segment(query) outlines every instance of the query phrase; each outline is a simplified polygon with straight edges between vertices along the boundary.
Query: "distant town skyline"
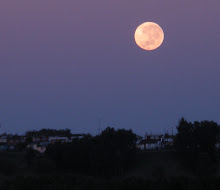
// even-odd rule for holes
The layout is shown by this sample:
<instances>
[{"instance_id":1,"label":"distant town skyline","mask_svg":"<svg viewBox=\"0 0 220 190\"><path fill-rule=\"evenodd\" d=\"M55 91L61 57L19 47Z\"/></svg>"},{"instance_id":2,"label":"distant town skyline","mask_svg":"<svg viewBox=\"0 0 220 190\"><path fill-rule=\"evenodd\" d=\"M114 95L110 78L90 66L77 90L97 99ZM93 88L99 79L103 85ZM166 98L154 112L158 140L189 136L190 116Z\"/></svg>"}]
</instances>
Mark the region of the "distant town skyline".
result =
<instances>
[{"instance_id":1,"label":"distant town skyline","mask_svg":"<svg viewBox=\"0 0 220 190\"><path fill-rule=\"evenodd\" d=\"M208 1L204 0L192 0L177 1L173 0L127 1L110 0L112 1L95 0L91 1L87 0L76 1L44 0L33 1L23 0L2 0L0 6L0 120L2 125L0 132L15 133L23 133L28 130L47 128L62 129L69 128L74 133L86 133L97 134L99 130L99 120L101 129L108 127L131 129L135 133L143 136L146 132L163 133L165 129L170 131L176 127L179 119L183 117L190 121L212 120L220 124L220 91L219 84L220 58L219 54L220 46L220 27L219 22L220 14L219 10L220 4L219 0ZM134 39L134 33L137 27L144 22L154 22L159 24L163 29L165 36L162 46L154 51L144 51L137 46Z\"/></svg>"}]
</instances>

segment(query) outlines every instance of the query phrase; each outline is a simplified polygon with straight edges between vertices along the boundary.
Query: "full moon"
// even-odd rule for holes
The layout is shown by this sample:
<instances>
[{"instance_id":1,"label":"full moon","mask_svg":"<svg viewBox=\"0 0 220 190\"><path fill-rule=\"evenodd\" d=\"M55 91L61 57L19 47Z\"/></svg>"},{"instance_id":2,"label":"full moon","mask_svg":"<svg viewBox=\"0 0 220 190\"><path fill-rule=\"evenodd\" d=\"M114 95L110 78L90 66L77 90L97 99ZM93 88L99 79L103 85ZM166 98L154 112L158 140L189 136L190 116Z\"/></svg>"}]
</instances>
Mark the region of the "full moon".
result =
<instances>
[{"instance_id":1,"label":"full moon","mask_svg":"<svg viewBox=\"0 0 220 190\"><path fill-rule=\"evenodd\" d=\"M154 50L158 48L163 43L164 37L164 33L162 29L158 24L151 22L146 22L142 24L136 29L134 37L135 39L136 44L141 48L145 50Z\"/></svg>"}]
</instances>

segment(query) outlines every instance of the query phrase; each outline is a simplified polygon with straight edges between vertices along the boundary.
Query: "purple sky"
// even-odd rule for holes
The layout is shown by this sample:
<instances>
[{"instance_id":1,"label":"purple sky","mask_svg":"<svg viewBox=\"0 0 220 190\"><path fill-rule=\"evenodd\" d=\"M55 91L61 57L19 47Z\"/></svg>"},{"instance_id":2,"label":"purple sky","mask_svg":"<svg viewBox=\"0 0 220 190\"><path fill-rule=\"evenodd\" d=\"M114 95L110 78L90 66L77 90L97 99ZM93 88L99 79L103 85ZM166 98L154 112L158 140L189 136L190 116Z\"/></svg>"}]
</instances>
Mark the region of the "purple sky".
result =
<instances>
[{"instance_id":1,"label":"purple sky","mask_svg":"<svg viewBox=\"0 0 220 190\"><path fill-rule=\"evenodd\" d=\"M173 0L138 0L134 1L124 0L112 0L108 1L98 0L39 0L35 1L25 0L1 0L0 5L0 118L2 125L1 132L21 133L29 129L54 128L71 128L73 133L86 132L94 134L98 132L98 121L101 117L101 129L107 126L130 129L143 136L146 132L160 133L175 127L179 119L183 116L190 121L199 120L213 120L220 123L220 0L185 0L181 1ZM133 36L137 26L146 21L156 22L163 28L165 35L165 41L159 49L150 52L142 50L135 44Z\"/></svg>"}]
</instances>

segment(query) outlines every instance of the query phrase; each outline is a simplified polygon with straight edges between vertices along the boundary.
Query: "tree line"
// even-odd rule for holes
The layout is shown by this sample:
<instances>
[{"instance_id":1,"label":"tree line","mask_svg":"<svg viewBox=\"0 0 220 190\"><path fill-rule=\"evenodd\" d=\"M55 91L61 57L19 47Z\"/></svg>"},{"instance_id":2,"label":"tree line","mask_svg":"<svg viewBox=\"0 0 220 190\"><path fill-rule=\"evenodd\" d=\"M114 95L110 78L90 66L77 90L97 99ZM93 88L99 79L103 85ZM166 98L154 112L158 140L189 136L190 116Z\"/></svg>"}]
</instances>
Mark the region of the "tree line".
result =
<instances>
[{"instance_id":1,"label":"tree line","mask_svg":"<svg viewBox=\"0 0 220 190\"><path fill-rule=\"evenodd\" d=\"M57 171L65 171L79 174L97 176L123 176L125 172L135 167L136 165L137 154L141 153L136 149L137 141L137 135L132 130L118 129L117 130L111 127L107 127L101 134L94 136L89 134L81 136L81 138L73 138L71 142L65 143L61 143L49 144L45 153L41 154L31 149L26 149L26 145L32 140L28 137L45 136L72 136L71 131L68 129L61 130L47 129L43 129L39 131L29 131L26 133L27 137L26 142L18 145L18 150L26 152L26 156L28 168L36 168L36 170L40 172ZM219 141L220 131L220 126L214 121L189 122L183 118L181 118L177 126L177 134L175 135L174 144L176 159L180 161L183 166L193 171L197 175L208 175L217 173L218 157L219 153L216 147ZM2 169L6 164L2 164Z\"/></svg>"},{"instance_id":2,"label":"tree line","mask_svg":"<svg viewBox=\"0 0 220 190\"><path fill-rule=\"evenodd\" d=\"M40 129L42 130L37 130L27 131L26 134L27 137L38 137L43 136L47 137L52 136L60 136L71 137L72 135L71 130L69 129L58 129L60 130L54 129Z\"/></svg>"},{"instance_id":3,"label":"tree line","mask_svg":"<svg viewBox=\"0 0 220 190\"><path fill-rule=\"evenodd\" d=\"M210 121L203 121L199 122L197 121L193 122L189 122L183 118L181 118L177 127L177 132L174 143L175 149L178 155L182 160L186 167L193 169L196 173L201 174L208 174L217 172L218 156L218 146L220 134L220 126L216 122Z\"/></svg>"},{"instance_id":4,"label":"tree line","mask_svg":"<svg viewBox=\"0 0 220 190\"><path fill-rule=\"evenodd\" d=\"M101 134L94 137L90 135L86 135L82 138L78 138L74 139L71 143L61 144L50 144L47 148L46 155L55 162L57 167L62 170L63 169L70 170L73 172L102 176L122 176L125 170L129 168L132 165L136 149L136 135L130 130L121 129L115 130L114 128L108 127Z\"/></svg>"}]
</instances>

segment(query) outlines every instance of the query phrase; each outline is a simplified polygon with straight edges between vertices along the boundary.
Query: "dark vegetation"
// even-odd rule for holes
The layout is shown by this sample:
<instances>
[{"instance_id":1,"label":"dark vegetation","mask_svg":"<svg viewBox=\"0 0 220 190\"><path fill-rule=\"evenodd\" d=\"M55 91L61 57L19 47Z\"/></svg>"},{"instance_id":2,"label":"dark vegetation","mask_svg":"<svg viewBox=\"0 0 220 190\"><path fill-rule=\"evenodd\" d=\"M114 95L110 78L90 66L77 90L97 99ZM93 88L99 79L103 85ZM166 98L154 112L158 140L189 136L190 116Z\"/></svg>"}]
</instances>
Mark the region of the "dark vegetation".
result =
<instances>
[{"instance_id":1,"label":"dark vegetation","mask_svg":"<svg viewBox=\"0 0 220 190\"><path fill-rule=\"evenodd\" d=\"M177 129L178 132L176 136L174 144L176 152L184 167L191 169L196 175L213 175L218 172L217 167L218 166L219 154L217 150L216 145L219 143L220 127L216 122L211 121L193 122L195 123L187 122L183 117L179 122Z\"/></svg>"},{"instance_id":2,"label":"dark vegetation","mask_svg":"<svg viewBox=\"0 0 220 190\"><path fill-rule=\"evenodd\" d=\"M62 144L57 144L49 145L46 152L46 156L55 162L58 169L63 170L71 170L71 172L84 173L84 174L102 176L122 176L125 170L127 170L134 162L134 158L136 150L136 135L130 130L119 129L117 131L109 127L99 135L93 137L89 135L84 136L84 138L80 139L75 139L72 143Z\"/></svg>"},{"instance_id":3,"label":"dark vegetation","mask_svg":"<svg viewBox=\"0 0 220 190\"><path fill-rule=\"evenodd\" d=\"M107 128L100 134L96 136L85 135L81 138L74 138L72 142L50 144L44 154L39 153L31 149L26 149L26 144L33 141L31 137L44 135L65 136L71 136L70 130L55 130L45 129L38 131L30 131L26 133L28 137L25 143L21 143L15 152L0 152L0 185L1 189L92 189L127 189L125 190L134 189L181 189L188 190L200 188L201 190L206 189L220 189L219 170L220 153L216 146L219 142L220 126L216 123L212 121L204 121L191 123L182 118L177 127L177 133L174 142L174 146L168 149L151 151L141 151L136 148L137 137L131 130Z\"/></svg>"},{"instance_id":4,"label":"dark vegetation","mask_svg":"<svg viewBox=\"0 0 220 190\"><path fill-rule=\"evenodd\" d=\"M26 134L27 137L36 137L43 136L47 137L52 136L62 136L69 137L73 134L71 134L71 130L69 129L62 129L58 130L54 129L42 129L38 131L34 130L35 131L27 131Z\"/></svg>"},{"instance_id":5,"label":"dark vegetation","mask_svg":"<svg viewBox=\"0 0 220 190\"><path fill-rule=\"evenodd\" d=\"M7 180L1 183L1 189L6 190L4 189L11 190L40 190L38 189L45 190L104 190L132 190L136 189L141 190L178 190L176 189L183 190L193 190L197 189L204 190L218 190L220 187L220 180L216 178L211 178L191 179L183 177L177 178L173 178L169 180L149 180L138 178L129 178L121 180L105 180L107 179L102 180L89 177L59 176L41 176L39 177L18 177L12 180Z\"/></svg>"}]
</instances>

